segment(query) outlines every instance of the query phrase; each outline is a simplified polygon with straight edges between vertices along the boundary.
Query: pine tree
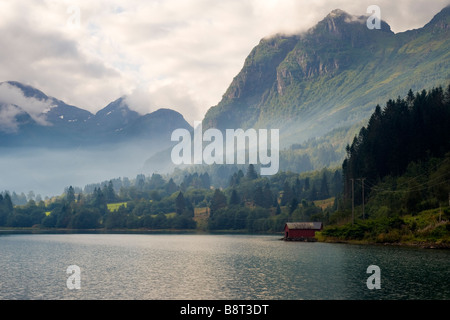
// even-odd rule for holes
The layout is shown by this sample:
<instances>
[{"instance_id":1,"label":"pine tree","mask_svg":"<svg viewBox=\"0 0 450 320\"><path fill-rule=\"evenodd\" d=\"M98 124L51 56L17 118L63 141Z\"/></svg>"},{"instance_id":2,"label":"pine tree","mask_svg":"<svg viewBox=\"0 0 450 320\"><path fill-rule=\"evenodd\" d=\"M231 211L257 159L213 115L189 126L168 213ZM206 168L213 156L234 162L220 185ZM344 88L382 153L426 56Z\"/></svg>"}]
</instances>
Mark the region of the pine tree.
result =
<instances>
[{"instance_id":1,"label":"pine tree","mask_svg":"<svg viewBox=\"0 0 450 320\"><path fill-rule=\"evenodd\" d=\"M185 211L186 206L186 202L182 192L180 191L175 201L175 203L176 213L180 215Z\"/></svg>"},{"instance_id":2,"label":"pine tree","mask_svg":"<svg viewBox=\"0 0 450 320\"><path fill-rule=\"evenodd\" d=\"M211 216L221 208L222 208L226 207L227 203L227 201L226 197L220 189L215 189L215 191L211 200L210 209L210 214Z\"/></svg>"},{"instance_id":3,"label":"pine tree","mask_svg":"<svg viewBox=\"0 0 450 320\"><path fill-rule=\"evenodd\" d=\"M276 205L276 215L282 214L281 213L281 209L278 203Z\"/></svg>"},{"instance_id":4,"label":"pine tree","mask_svg":"<svg viewBox=\"0 0 450 320\"><path fill-rule=\"evenodd\" d=\"M97 208L102 212L106 212L107 206L107 202L105 196L100 187L94 189L93 200L93 206Z\"/></svg>"},{"instance_id":5,"label":"pine tree","mask_svg":"<svg viewBox=\"0 0 450 320\"><path fill-rule=\"evenodd\" d=\"M209 189L211 185L211 182L209 174L206 172L202 174L201 173L200 178L202 183L202 187L206 189Z\"/></svg>"},{"instance_id":6,"label":"pine tree","mask_svg":"<svg viewBox=\"0 0 450 320\"><path fill-rule=\"evenodd\" d=\"M265 206L264 205L264 196L262 188L260 186L256 186L255 191L254 189L253 200L255 205L261 207Z\"/></svg>"},{"instance_id":7,"label":"pine tree","mask_svg":"<svg viewBox=\"0 0 450 320\"><path fill-rule=\"evenodd\" d=\"M12 200L9 194L10 193L5 193L3 197L3 203L6 209L9 213L12 213L14 208Z\"/></svg>"},{"instance_id":8,"label":"pine tree","mask_svg":"<svg viewBox=\"0 0 450 320\"><path fill-rule=\"evenodd\" d=\"M342 191L342 173L340 170L336 170L333 176L332 181L333 195L335 196L339 195Z\"/></svg>"},{"instance_id":9,"label":"pine tree","mask_svg":"<svg viewBox=\"0 0 450 320\"><path fill-rule=\"evenodd\" d=\"M291 201L289 205L289 214L292 214L297 208L299 203L298 202L297 198L295 196Z\"/></svg>"},{"instance_id":10,"label":"pine tree","mask_svg":"<svg viewBox=\"0 0 450 320\"><path fill-rule=\"evenodd\" d=\"M323 199L325 199L329 197L329 191L327 179L326 172L324 172L322 176L320 191L320 197Z\"/></svg>"},{"instance_id":11,"label":"pine tree","mask_svg":"<svg viewBox=\"0 0 450 320\"><path fill-rule=\"evenodd\" d=\"M266 183L266 184L263 190L263 205L261 205L265 208L270 208L273 204L273 198L274 198L271 190L270 187L269 183Z\"/></svg>"},{"instance_id":12,"label":"pine tree","mask_svg":"<svg viewBox=\"0 0 450 320\"><path fill-rule=\"evenodd\" d=\"M317 200L317 190L315 185L314 182L310 191L310 192L309 200L313 200L311 201Z\"/></svg>"},{"instance_id":13,"label":"pine tree","mask_svg":"<svg viewBox=\"0 0 450 320\"><path fill-rule=\"evenodd\" d=\"M239 205L240 201L239 196L236 190L234 188L231 193L230 199L229 201L229 205L231 206L235 205Z\"/></svg>"},{"instance_id":14,"label":"pine tree","mask_svg":"<svg viewBox=\"0 0 450 320\"><path fill-rule=\"evenodd\" d=\"M71 185L67 190L67 192L66 199L68 203L72 203L75 202L75 192L73 187Z\"/></svg>"},{"instance_id":15,"label":"pine tree","mask_svg":"<svg viewBox=\"0 0 450 320\"><path fill-rule=\"evenodd\" d=\"M136 177L135 185L136 187L139 191L143 191L144 190L145 182L145 175L143 174L138 174Z\"/></svg>"},{"instance_id":16,"label":"pine tree","mask_svg":"<svg viewBox=\"0 0 450 320\"><path fill-rule=\"evenodd\" d=\"M165 184L165 182L163 178L160 174L153 173L150 179L149 183L149 187L152 189L156 189L163 188Z\"/></svg>"},{"instance_id":17,"label":"pine tree","mask_svg":"<svg viewBox=\"0 0 450 320\"><path fill-rule=\"evenodd\" d=\"M297 176L293 190L294 188L294 193L297 198L300 199L302 198L303 189L303 185L300 179Z\"/></svg>"},{"instance_id":18,"label":"pine tree","mask_svg":"<svg viewBox=\"0 0 450 320\"><path fill-rule=\"evenodd\" d=\"M255 169L253 164L251 164L248 166L247 175L246 173L246 178L250 180L253 180L258 178L258 176Z\"/></svg>"},{"instance_id":19,"label":"pine tree","mask_svg":"<svg viewBox=\"0 0 450 320\"><path fill-rule=\"evenodd\" d=\"M107 202L112 202L116 201L116 196L113 185L112 181L110 180L106 189L106 194L105 194Z\"/></svg>"},{"instance_id":20,"label":"pine tree","mask_svg":"<svg viewBox=\"0 0 450 320\"><path fill-rule=\"evenodd\" d=\"M306 177L304 181L304 191L308 191L310 188L310 178L308 177Z\"/></svg>"},{"instance_id":21,"label":"pine tree","mask_svg":"<svg viewBox=\"0 0 450 320\"><path fill-rule=\"evenodd\" d=\"M292 188L286 180L284 183L283 190L283 192L281 200L281 206L283 206L287 205L291 202L294 197L294 193Z\"/></svg>"},{"instance_id":22,"label":"pine tree","mask_svg":"<svg viewBox=\"0 0 450 320\"><path fill-rule=\"evenodd\" d=\"M172 194L178 190L178 188L176 184L174 182L172 178L171 178L167 184L166 185L166 191L170 194Z\"/></svg>"},{"instance_id":23,"label":"pine tree","mask_svg":"<svg viewBox=\"0 0 450 320\"><path fill-rule=\"evenodd\" d=\"M9 214L11 213L8 208L8 203L7 205L6 201L2 195L1 193L0 195L0 226L4 226L6 225Z\"/></svg>"}]
</instances>

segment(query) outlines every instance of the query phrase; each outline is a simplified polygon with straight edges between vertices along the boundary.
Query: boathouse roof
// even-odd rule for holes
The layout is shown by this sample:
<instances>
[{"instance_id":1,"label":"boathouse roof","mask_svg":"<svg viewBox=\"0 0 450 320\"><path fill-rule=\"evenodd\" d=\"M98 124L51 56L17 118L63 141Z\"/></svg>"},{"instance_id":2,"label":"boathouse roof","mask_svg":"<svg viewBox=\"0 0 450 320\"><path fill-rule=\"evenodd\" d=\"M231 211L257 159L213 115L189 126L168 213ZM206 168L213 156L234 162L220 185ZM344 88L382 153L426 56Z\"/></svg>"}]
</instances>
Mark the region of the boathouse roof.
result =
<instances>
[{"instance_id":1,"label":"boathouse roof","mask_svg":"<svg viewBox=\"0 0 450 320\"><path fill-rule=\"evenodd\" d=\"M290 230L302 229L305 230L321 230L322 228L322 222L287 222L286 225L289 229Z\"/></svg>"}]
</instances>

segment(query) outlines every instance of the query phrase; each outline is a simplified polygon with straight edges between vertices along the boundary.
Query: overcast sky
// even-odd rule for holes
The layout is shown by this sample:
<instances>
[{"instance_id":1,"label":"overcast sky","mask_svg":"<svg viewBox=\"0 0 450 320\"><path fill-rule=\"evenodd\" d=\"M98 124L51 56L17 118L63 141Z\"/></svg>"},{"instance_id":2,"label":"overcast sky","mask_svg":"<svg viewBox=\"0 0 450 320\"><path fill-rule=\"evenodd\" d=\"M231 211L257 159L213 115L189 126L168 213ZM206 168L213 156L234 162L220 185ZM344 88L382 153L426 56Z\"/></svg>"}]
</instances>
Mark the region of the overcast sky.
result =
<instances>
[{"instance_id":1,"label":"overcast sky","mask_svg":"<svg viewBox=\"0 0 450 320\"><path fill-rule=\"evenodd\" d=\"M41 1L19 0L0 0L0 81L16 80L36 87L50 95L94 113L122 95L129 95L129 105L140 113L147 113L160 108L171 108L181 112L189 122L202 119L208 108L218 103L233 78L242 68L245 58L261 38L279 32L300 32L306 30L322 19L333 9L339 8L355 15L365 15L368 6L376 3L381 9L381 18L389 23L394 33L421 27L445 6L449 4L449 0L387 0L363 1L347 0L317 0L313 1L295 0L91 0L84 1L54 0Z\"/></svg>"}]
</instances>

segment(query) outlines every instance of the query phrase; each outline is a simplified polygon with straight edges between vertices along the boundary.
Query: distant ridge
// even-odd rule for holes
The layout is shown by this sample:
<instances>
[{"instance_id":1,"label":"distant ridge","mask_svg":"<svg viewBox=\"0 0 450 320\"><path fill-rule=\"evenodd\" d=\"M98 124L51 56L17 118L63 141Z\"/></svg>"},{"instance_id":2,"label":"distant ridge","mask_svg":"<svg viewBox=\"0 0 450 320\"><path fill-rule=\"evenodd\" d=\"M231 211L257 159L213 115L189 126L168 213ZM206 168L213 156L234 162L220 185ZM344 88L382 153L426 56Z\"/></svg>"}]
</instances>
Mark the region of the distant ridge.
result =
<instances>
[{"instance_id":1,"label":"distant ridge","mask_svg":"<svg viewBox=\"0 0 450 320\"><path fill-rule=\"evenodd\" d=\"M0 88L7 88L7 90L19 90L26 99L16 102L8 100L8 105L4 102L7 98L0 96L0 116L3 109L16 114L7 122L0 122L0 147L34 147L65 148L84 147L107 144L138 142L148 145L158 145L166 147L171 144L170 137L171 132L177 128L192 129L180 113L170 109L160 109L149 114L141 115L130 109L123 96L112 102L95 114L77 107L69 105L62 101L48 95L33 87L16 81L0 82ZM35 110L37 102L42 103L42 110ZM28 110L33 106L32 115ZM30 107L22 104L30 104Z\"/></svg>"}]
</instances>

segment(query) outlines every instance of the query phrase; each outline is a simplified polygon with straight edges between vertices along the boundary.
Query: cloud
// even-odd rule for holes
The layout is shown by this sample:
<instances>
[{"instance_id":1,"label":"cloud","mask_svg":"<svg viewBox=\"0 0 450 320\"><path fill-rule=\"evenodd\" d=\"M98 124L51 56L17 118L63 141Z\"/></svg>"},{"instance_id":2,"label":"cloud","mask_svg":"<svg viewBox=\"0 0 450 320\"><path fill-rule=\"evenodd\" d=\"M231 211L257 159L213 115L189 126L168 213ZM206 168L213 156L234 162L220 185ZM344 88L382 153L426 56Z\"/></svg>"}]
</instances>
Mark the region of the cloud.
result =
<instances>
[{"instance_id":1,"label":"cloud","mask_svg":"<svg viewBox=\"0 0 450 320\"><path fill-rule=\"evenodd\" d=\"M46 119L45 112L53 107L51 100L39 100L35 98L25 96L21 89L18 88L7 83L2 83L0 86L0 131L9 132L16 132L18 128L18 125L16 117L21 114L27 113L34 121L41 125L50 125Z\"/></svg>"},{"instance_id":2,"label":"cloud","mask_svg":"<svg viewBox=\"0 0 450 320\"><path fill-rule=\"evenodd\" d=\"M0 105L0 131L7 133L12 133L17 132L18 128L18 124L16 120L16 116L23 112L22 111L22 110L13 105L6 105L4 106Z\"/></svg>"},{"instance_id":3,"label":"cloud","mask_svg":"<svg viewBox=\"0 0 450 320\"><path fill-rule=\"evenodd\" d=\"M0 2L1 19L0 24L0 60L2 64L0 80L16 80L35 86L47 94L63 100L67 103L96 112L118 97L126 95L138 112L145 113L163 107L180 111L188 119L200 119L211 106L217 104L233 78L242 68L245 58L260 39L278 32L295 33L307 30L333 10L338 8L358 16L367 14L366 9L374 1L330 0L307 1L303 0L129 0L69 1L51 0L39 1L16 0ZM447 4L448 0L389 1L379 0L376 4L381 7L381 18L389 23L394 33L423 26Z\"/></svg>"},{"instance_id":4,"label":"cloud","mask_svg":"<svg viewBox=\"0 0 450 320\"><path fill-rule=\"evenodd\" d=\"M199 105L197 98L190 88L182 83L168 81L166 82L158 83L158 86L146 88L137 88L129 94L125 96L125 102L131 109L136 111L141 114L149 113L161 108L168 108L180 112L188 122L192 125L194 121L200 121L203 119L203 115L196 106Z\"/></svg>"},{"instance_id":5,"label":"cloud","mask_svg":"<svg viewBox=\"0 0 450 320\"><path fill-rule=\"evenodd\" d=\"M2 2L0 6L0 11L3 19L0 23L0 31L2 35L0 39L0 59L3 65L0 74L0 81L16 80L37 87L47 94L87 109L108 103L107 94L123 91L123 81L126 77L106 60L94 53L101 47L95 48L83 39L93 40L81 30L75 31L66 26L66 21L69 17L66 11L68 5L61 1L58 6L50 1L28 2L19 0Z\"/></svg>"},{"instance_id":6,"label":"cloud","mask_svg":"<svg viewBox=\"0 0 450 320\"><path fill-rule=\"evenodd\" d=\"M262 38L278 33L299 33L311 28L334 9L341 9L355 16L367 15L367 6L375 4L381 8L381 18L389 24L394 33L421 27L445 6L449 4L449 0L376 0L256 0L43 0L39 1L19 0L2 0L0 4L0 62L0 81L15 80L33 86L54 97L94 113L119 97L126 96L126 103L141 114L152 112L159 108L170 108L180 112L191 125L197 120L201 120L208 109L218 103L233 79L241 69L247 56ZM142 150L126 150L124 145L120 150L97 150L93 153L83 153L78 150L51 154L43 150L21 150L18 154L2 153L0 160L1 189L5 187L17 191L38 190L42 193L58 194L70 183L81 187L85 184L111 178L111 172L115 175L131 176L137 173L123 170L137 170L148 154L142 154ZM16 88L2 84L0 88L0 130L12 132L18 129L17 116L26 111L37 123L46 124L44 110L51 107L48 102L26 97ZM123 162L117 161L123 155Z\"/></svg>"}]
</instances>

